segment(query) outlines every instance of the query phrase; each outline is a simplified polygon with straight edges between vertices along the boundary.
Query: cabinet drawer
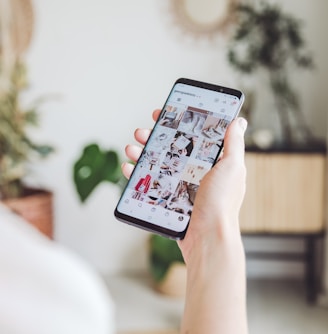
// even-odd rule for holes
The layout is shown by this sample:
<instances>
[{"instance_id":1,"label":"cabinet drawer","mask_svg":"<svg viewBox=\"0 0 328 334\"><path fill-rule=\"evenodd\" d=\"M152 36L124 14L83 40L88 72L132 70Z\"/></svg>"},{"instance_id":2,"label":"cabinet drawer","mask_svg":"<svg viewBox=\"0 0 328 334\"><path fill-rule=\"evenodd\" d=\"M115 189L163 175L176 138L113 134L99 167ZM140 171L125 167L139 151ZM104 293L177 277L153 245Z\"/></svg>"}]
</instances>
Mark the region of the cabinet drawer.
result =
<instances>
[{"instance_id":1,"label":"cabinet drawer","mask_svg":"<svg viewBox=\"0 0 328 334\"><path fill-rule=\"evenodd\" d=\"M324 230L325 194L325 154L302 154L295 153L291 154L279 153L246 153L247 179L247 187L245 199L241 210L240 219L241 228L242 232L275 233L315 233Z\"/></svg>"}]
</instances>

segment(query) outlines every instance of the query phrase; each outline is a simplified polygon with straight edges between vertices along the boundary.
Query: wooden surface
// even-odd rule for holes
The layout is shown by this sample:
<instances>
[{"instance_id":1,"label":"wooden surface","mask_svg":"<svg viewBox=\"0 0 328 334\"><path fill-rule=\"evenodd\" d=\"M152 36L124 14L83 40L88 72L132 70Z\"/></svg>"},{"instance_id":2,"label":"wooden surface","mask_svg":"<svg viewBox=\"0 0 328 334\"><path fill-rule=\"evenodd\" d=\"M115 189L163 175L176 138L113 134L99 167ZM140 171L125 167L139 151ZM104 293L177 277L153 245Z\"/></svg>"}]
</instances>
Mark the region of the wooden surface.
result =
<instances>
[{"instance_id":1,"label":"wooden surface","mask_svg":"<svg viewBox=\"0 0 328 334\"><path fill-rule=\"evenodd\" d=\"M241 211L240 220L242 232L251 233L315 233L324 230L324 216L325 208L324 204L326 179L325 181L325 154L310 154L262 153L246 153L247 179L247 189L245 199Z\"/></svg>"}]
</instances>

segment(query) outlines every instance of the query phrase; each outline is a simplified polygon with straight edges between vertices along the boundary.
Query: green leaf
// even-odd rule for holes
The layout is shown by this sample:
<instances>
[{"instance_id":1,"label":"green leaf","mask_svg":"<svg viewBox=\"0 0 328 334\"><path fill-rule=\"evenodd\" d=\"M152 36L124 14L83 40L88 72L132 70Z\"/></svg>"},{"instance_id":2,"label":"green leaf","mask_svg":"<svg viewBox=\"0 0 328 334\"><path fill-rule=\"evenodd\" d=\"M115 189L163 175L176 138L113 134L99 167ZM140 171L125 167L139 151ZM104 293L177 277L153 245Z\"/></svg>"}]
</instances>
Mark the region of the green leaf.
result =
<instances>
[{"instance_id":1,"label":"green leaf","mask_svg":"<svg viewBox=\"0 0 328 334\"><path fill-rule=\"evenodd\" d=\"M34 145L33 148L42 158L46 157L50 154L54 152L54 148L52 146L48 145Z\"/></svg>"},{"instance_id":2,"label":"green leaf","mask_svg":"<svg viewBox=\"0 0 328 334\"><path fill-rule=\"evenodd\" d=\"M159 258L158 258L153 254L151 254L150 259L150 271L155 281L158 282L162 281L164 279L169 268L169 263L164 262Z\"/></svg>"},{"instance_id":3,"label":"green leaf","mask_svg":"<svg viewBox=\"0 0 328 334\"><path fill-rule=\"evenodd\" d=\"M112 150L106 151L102 151L97 144L90 144L84 148L82 155L76 162L73 169L75 186L81 202L85 202L88 197L101 182L106 181L116 184L120 181L121 177L119 157L116 152Z\"/></svg>"},{"instance_id":4,"label":"green leaf","mask_svg":"<svg viewBox=\"0 0 328 334\"><path fill-rule=\"evenodd\" d=\"M30 125L38 126L38 115L36 110L34 109L29 109L31 110L27 110L24 114L24 118L27 124L28 123Z\"/></svg>"}]
</instances>

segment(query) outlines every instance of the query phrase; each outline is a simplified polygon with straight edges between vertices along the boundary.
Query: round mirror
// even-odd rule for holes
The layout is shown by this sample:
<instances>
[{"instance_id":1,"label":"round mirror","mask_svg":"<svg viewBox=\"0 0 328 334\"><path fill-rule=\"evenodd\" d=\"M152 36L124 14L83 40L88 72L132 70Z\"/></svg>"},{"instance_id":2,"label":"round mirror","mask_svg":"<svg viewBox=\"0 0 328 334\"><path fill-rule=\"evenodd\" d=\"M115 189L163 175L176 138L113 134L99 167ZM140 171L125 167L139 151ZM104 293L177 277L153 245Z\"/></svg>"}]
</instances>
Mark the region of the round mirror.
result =
<instances>
[{"instance_id":1,"label":"round mirror","mask_svg":"<svg viewBox=\"0 0 328 334\"><path fill-rule=\"evenodd\" d=\"M239 1L237 0L171 0L172 9L177 18L177 23L184 27L188 31L199 35L204 34L210 35L211 34L224 31L233 20L232 9L235 4Z\"/></svg>"}]
</instances>

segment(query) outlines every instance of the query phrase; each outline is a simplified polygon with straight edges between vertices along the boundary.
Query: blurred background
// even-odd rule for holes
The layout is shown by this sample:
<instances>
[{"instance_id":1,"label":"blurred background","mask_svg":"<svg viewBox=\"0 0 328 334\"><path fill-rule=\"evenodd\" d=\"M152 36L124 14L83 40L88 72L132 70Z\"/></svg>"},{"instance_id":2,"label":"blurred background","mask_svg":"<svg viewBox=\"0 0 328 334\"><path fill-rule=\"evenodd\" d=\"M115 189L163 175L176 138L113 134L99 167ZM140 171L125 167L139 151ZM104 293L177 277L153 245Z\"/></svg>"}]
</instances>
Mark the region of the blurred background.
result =
<instances>
[{"instance_id":1,"label":"blurred background","mask_svg":"<svg viewBox=\"0 0 328 334\"><path fill-rule=\"evenodd\" d=\"M120 188L108 182L101 183L84 203L80 202L73 181L73 165L79 158L84 146L94 142L104 149L114 149L123 161L125 144L133 142L133 132L136 127L152 127L151 112L156 108L161 108L174 81L181 76L243 89L254 103L248 107L252 109L252 123L249 131L261 130L252 142L252 147L269 149L276 142L280 143L281 133L269 85L265 83L265 69L249 75L237 70L229 61L228 54L238 21L228 10L230 4L242 3L257 6L261 1L179 1L141 0L137 1L89 0L33 0L33 34L28 48L23 56L27 72L28 88L21 97L25 103L44 96L45 100L40 107L40 125L29 134L34 140L48 142L55 150L45 161L29 164L28 182L34 186L48 188L54 195L54 239L80 255L107 279L120 306L126 302L119 291L139 290L131 282L133 276L138 278L148 271L149 234L117 222L112 214L120 193ZM301 33L315 66L306 72L291 66L288 76L299 97L299 103L306 125L316 139L315 151L325 159L322 147L327 135L327 109L328 47L326 40L328 3L324 0L312 2L305 0L265 1L276 6L301 21ZM248 277L251 281L249 296L268 292L268 300L274 300L273 286L287 296L288 286L258 285L258 291L253 284L257 279L295 279L302 282L305 272L304 263L298 262L249 258L247 264ZM257 251L276 249L292 252L306 249L303 241L296 238L268 238L244 236L246 250ZM324 240L319 246L321 282L320 291L324 303L324 290L328 283L327 275L324 271ZM306 298L302 283L298 290L293 283L296 299L308 313ZM320 189L315 200L321 203L320 210L326 210L325 190ZM249 307L256 315L265 307L261 300ZM327 317L327 310L320 306L318 322ZM326 186L326 164L319 171L323 174L320 182ZM122 328L130 329L128 320L123 317L119 319ZM179 300L177 305L168 305L179 314L181 307ZM321 235L325 229L323 219L317 232ZM253 317L250 325L256 326ZM312 169L305 172L311 175ZM287 330L282 333L295 333ZM261 179L265 174L259 172Z\"/></svg>"},{"instance_id":2,"label":"blurred background","mask_svg":"<svg viewBox=\"0 0 328 334\"><path fill-rule=\"evenodd\" d=\"M125 145L133 140L133 132L136 127L152 127L151 112L156 108L161 108L174 81L179 77L188 77L235 87L239 87L238 74L229 67L227 60L227 37L224 33L211 37L189 33L170 9L169 2L151 1L126 2L98 1L34 1L35 13L35 31L30 49L27 54L27 61L30 85L29 93L32 97L55 95L59 98L50 99L42 106L41 127L36 134L54 145L57 151L51 158L33 167L37 175L37 181L53 190L55 194L55 239L78 251L103 273L131 270L139 270L146 266L146 261L144 249L146 234L116 222L112 215L119 194L118 189L103 183L84 206L79 203L72 180L72 167L84 144L95 141L105 148L110 147L117 149L123 158ZM315 5L300 0L283 2L284 7L305 22L304 35L315 57L317 67L314 72L304 73L302 79L296 82L302 98L302 108L313 131L321 138L325 138L327 96L326 92L327 72L326 59L328 51L324 38L325 25L324 15L326 3L322 0ZM272 104L264 102L261 112L263 123L272 112ZM268 88L262 87L258 95L267 95Z\"/></svg>"}]
</instances>

